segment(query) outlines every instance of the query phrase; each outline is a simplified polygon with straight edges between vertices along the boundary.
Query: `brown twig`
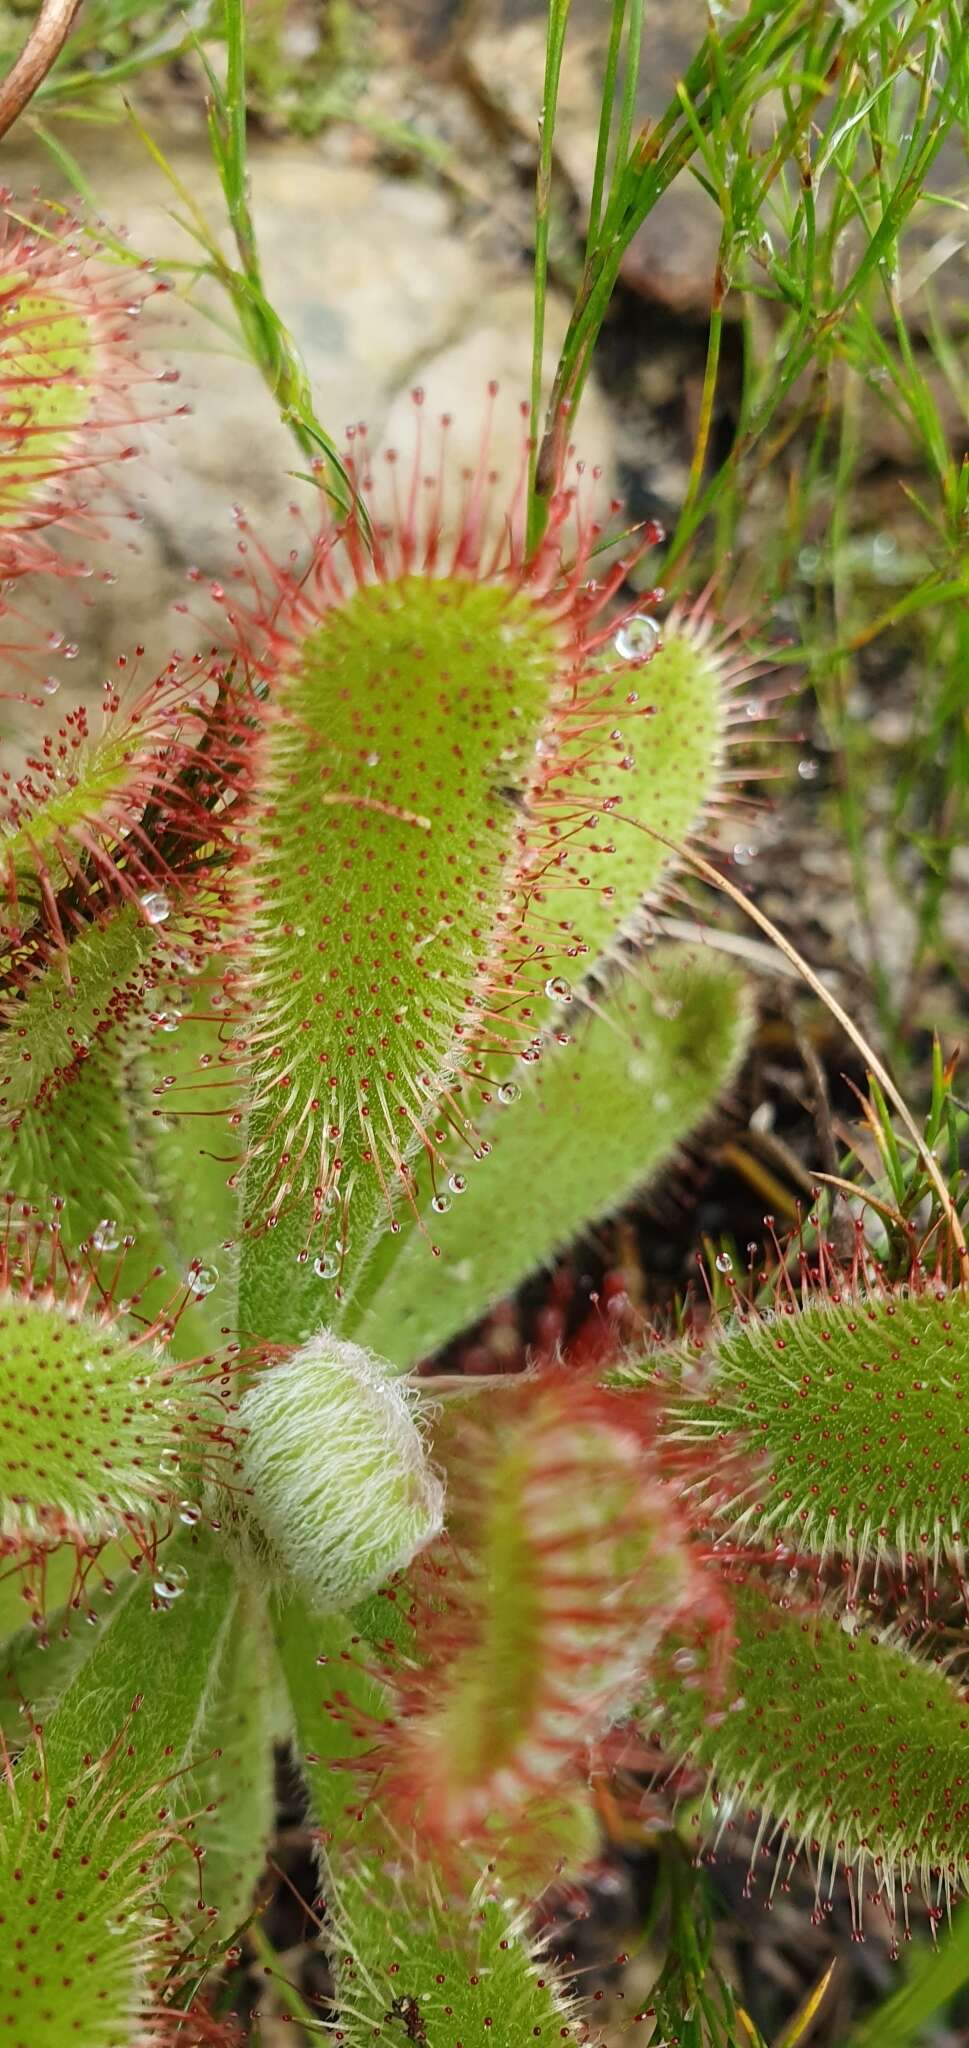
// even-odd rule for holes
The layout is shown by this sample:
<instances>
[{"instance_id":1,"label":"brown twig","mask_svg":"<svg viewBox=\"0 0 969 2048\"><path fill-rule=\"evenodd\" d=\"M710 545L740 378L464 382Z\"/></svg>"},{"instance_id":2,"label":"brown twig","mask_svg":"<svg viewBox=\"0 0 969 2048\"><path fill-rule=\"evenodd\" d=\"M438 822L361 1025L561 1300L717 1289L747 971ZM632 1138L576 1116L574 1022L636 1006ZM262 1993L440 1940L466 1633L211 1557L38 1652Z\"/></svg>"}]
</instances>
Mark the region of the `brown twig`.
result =
<instances>
[{"instance_id":1,"label":"brown twig","mask_svg":"<svg viewBox=\"0 0 969 2048\"><path fill-rule=\"evenodd\" d=\"M20 54L0 86L0 138L7 134L51 69L68 38L81 5L81 0L43 0L37 19Z\"/></svg>"}]
</instances>

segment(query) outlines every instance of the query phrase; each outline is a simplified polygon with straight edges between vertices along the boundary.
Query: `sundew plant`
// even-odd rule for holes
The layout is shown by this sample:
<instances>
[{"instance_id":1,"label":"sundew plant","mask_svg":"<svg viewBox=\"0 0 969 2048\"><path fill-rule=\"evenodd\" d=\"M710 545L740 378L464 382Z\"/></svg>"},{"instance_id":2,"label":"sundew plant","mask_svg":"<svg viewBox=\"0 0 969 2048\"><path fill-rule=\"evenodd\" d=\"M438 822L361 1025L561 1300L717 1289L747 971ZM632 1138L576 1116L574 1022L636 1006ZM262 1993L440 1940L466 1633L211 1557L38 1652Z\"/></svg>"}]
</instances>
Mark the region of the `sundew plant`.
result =
<instances>
[{"instance_id":1,"label":"sundew plant","mask_svg":"<svg viewBox=\"0 0 969 2048\"><path fill-rule=\"evenodd\" d=\"M604 9L602 115L571 317L551 389L541 378L551 248L561 223L555 119L570 8L550 0L543 102L535 107L534 364L515 475L494 470L484 390L478 461L456 474L446 421L416 389L409 444L384 456L323 424L295 345L267 299L248 200L246 97L269 89L248 63L241 0L204 27L100 1L87 13L44 5L0 92L0 129L31 121L70 171L58 114L93 110L175 52L196 66L226 210L225 235L191 206L199 252L299 446L293 549L278 556L241 512L236 573L191 597L198 645L153 674L132 638L104 685L51 708L49 610L64 582L108 568L146 422L179 446L179 396L149 337L160 276L89 212L5 192L0 295L0 541L6 702L30 737L3 769L0 807L0 2038L12 2048L155 2048L262 2040L249 1965L276 1969L293 2038L445 2048L603 2041L595 2004L540 1935L550 1899L581 1899L609 1811L666 1813L654 1988L624 2003L622 2039L764 2046L715 1956L706 1860L742 1832L760 1896L807 1869L818 1921L846 1887L859 1939L872 1912L895 1953L912 1930L940 1927L938 1964L913 1966L869 2039L904 2040L969 1974L964 1923L944 1928L969 1876L969 1712L965 1674L969 1324L958 1080L937 1042L924 1101L884 966L871 959L873 1033L850 1015L735 872L780 752L763 720L792 732L809 697L842 764L835 814L865 912L870 882L848 680L856 650L908 623L921 634L924 713L896 831L948 771L944 821L927 828L916 913L923 954L936 942L954 852L965 703L966 485L941 417L938 380L961 374L936 306L908 322L906 235L961 207L932 177L967 113L966 26L947 4L718 8L663 117L641 128L636 108L644 29L634 0ZM696 1147L735 1085L757 1025L756 965L768 952L827 1006L868 1078L858 1156L831 1137L793 1239L709 1248L707 1283L638 1329L607 1301L573 1342L552 1301L555 1260ZM673 180L698 179L723 222L692 463L672 530L625 514L582 458L582 396L630 242ZM855 592L839 555L834 609L772 632L770 608L827 499L837 545L851 524L853 439L842 422L861 394L907 431L920 457L921 564L887 609ZM280 1755L295 1761L318 1864L312 1915L331 1988L313 2004L273 1959L261 1924ZM542 1273L550 1312L518 1371L466 1334ZM761 603L732 607L748 498L781 476L780 509L761 561ZM742 410L725 456L713 433L729 294L742 307ZM783 2032L793 2045L818 2015L824 1981Z\"/></svg>"}]
</instances>

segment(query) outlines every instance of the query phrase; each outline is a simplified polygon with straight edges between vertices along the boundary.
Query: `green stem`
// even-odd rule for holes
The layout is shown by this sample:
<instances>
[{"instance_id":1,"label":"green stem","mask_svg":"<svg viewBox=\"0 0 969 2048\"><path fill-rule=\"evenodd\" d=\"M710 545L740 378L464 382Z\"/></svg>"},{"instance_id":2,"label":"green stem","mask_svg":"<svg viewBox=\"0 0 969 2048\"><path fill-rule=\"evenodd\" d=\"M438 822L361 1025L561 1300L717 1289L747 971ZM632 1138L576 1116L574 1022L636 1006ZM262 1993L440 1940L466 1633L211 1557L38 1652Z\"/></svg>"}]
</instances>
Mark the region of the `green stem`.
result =
<instances>
[{"instance_id":1,"label":"green stem","mask_svg":"<svg viewBox=\"0 0 969 2048\"><path fill-rule=\"evenodd\" d=\"M527 546L531 551L540 540L545 522L545 509L536 492L538 455L537 432L540 409L547 295L548 257L555 122L562 59L571 0L550 0L539 158L536 184L533 337L530 401L532 445L529 460Z\"/></svg>"},{"instance_id":2,"label":"green stem","mask_svg":"<svg viewBox=\"0 0 969 2048\"><path fill-rule=\"evenodd\" d=\"M619 57L625 16L626 0L613 0L611 27L604 69L596 157L589 211L589 219L585 259L588 266L596 245L601 217Z\"/></svg>"}]
</instances>

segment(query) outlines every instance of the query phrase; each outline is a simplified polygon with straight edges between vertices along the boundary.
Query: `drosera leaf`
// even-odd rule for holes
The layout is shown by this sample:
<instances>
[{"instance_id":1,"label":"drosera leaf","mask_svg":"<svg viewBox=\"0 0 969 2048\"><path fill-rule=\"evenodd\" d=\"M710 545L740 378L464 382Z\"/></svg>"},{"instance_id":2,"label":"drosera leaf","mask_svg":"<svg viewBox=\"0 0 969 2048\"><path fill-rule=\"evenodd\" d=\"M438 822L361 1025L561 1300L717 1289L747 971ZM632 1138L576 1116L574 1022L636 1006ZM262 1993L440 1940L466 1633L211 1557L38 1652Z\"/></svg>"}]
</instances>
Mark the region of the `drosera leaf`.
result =
<instances>
[{"instance_id":1,"label":"drosera leaf","mask_svg":"<svg viewBox=\"0 0 969 2048\"><path fill-rule=\"evenodd\" d=\"M407 1588L415 1605L414 1646L391 1687L395 1719L377 1751L382 1801L392 1819L442 1850L514 1838L534 1807L587 1780L589 1757L616 1716L636 1697L660 1642L670 1629L703 1621L713 1637L727 1620L662 1460L654 1396L611 1393L572 1371L548 1369L449 1408L437 1440L451 1500L448 1533L408 1574Z\"/></svg>"},{"instance_id":2,"label":"drosera leaf","mask_svg":"<svg viewBox=\"0 0 969 2048\"><path fill-rule=\"evenodd\" d=\"M57 730L44 735L16 783L5 777L0 790L0 987L5 997L16 995L54 955L70 983L69 942L113 906L126 902L156 934L169 922L185 879L211 882L223 868L227 805L238 761L245 712L218 662L201 654L186 662L175 660L140 692L119 677L107 679L99 714L80 704L68 711Z\"/></svg>"},{"instance_id":3,"label":"drosera leaf","mask_svg":"<svg viewBox=\"0 0 969 2048\"><path fill-rule=\"evenodd\" d=\"M579 946L580 977L620 954L622 941L648 928L648 908L658 902L669 879L672 857L667 846L639 829L645 824L674 845L697 842L722 798L725 760L736 716L732 701L749 668L741 650L702 607L675 606L662 622L647 609L622 618L599 654L597 688L574 721L574 735L563 738L559 784L549 791L549 802L571 796L575 814L558 859L536 881L536 903L551 929L567 928Z\"/></svg>"},{"instance_id":4,"label":"drosera leaf","mask_svg":"<svg viewBox=\"0 0 969 2048\"><path fill-rule=\"evenodd\" d=\"M387 1714L387 1697L374 1672L374 1652L361 1639L349 1617L315 1615L301 1601L278 1598L273 1616L313 1816L320 1829L321 1886L326 1908L325 1935L334 1972L340 2029L348 2047L402 2048L408 2038L436 2048L482 2039L520 2043L592 2043L593 2037L552 1963L532 1944L525 1916L483 1881L469 1908L466 1896L451 1905L445 1881L426 1854L419 1863L371 1803L364 1813L347 1763L367 1750L376 1723ZM343 1700L358 1711L361 1726L355 1731L352 1713L331 1714L328 1699L336 1676ZM406 1857L406 1882L401 1875L401 1853Z\"/></svg>"},{"instance_id":5,"label":"drosera leaf","mask_svg":"<svg viewBox=\"0 0 969 2048\"><path fill-rule=\"evenodd\" d=\"M184 1000L176 955L168 943L153 945L133 912L123 911L72 942L70 984L53 964L36 975L27 994L6 1010L7 1029L0 1028L0 1186L44 1216L56 1209L64 1239L85 1256L109 1291L135 1299L141 1316L162 1315L184 1287L192 1309L176 1321L169 1342L174 1356L189 1357L222 1340L229 1286L217 1292L220 1278L227 1277L237 1204L228 1184L233 1161L226 1157L216 1123L195 1113L199 1101L188 1066L196 1042L208 1043L213 1064L219 1060L219 1040L208 1024L184 1021L175 1004ZM222 1160L204 1155L206 1143ZM29 1046L29 1062L17 1064Z\"/></svg>"},{"instance_id":6,"label":"drosera leaf","mask_svg":"<svg viewBox=\"0 0 969 2048\"><path fill-rule=\"evenodd\" d=\"M344 1267L358 1259L400 1188L405 1160L415 1149L436 1100L461 1062L462 1040L480 1017L489 965L510 907L521 829L517 810L498 785L525 793L558 678L559 636L551 617L522 592L497 584L411 578L359 590L310 630L277 693L252 826L251 903L242 914L255 932L250 1049L253 1072L245 1198L251 1241L242 1245L242 1326L254 1335L300 1338L328 1318Z\"/></svg>"},{"instance_id":7,"label":"drosera leaf","mask_svg":"<svg viewBox=\"0 0 969 2048\"><path fill-rule=\"evenodd\" d=\"M424 1892L401 1879L394 1862L394 1839L389 1838L382 1854L361 1852L345 1840L339 1873L324 1881L336 2002L346 2048L401 2048L408 2039L430 2048L452 2048L475 2039L544 2044L570 2043L588 2048L598 2039L550 1957L530 1935L527 1912L508 1901L484 1877L479 1891L454 1911L429 1881Z\"/></svg>"},{"instance_id":8,"label":"drosera leaf","mask_svg":"<svg viewBox=\"0 0 969 2048\"><path fill-rule=\"evenodd\" d=\"M170 1903L175 1917L189 1915L198 1889L204 1901L203 1939L209 1947L223 1947L248 1918L272 1837L275 1818L273 1744L286 1730L283 1684L261 1589L247 1586L238 1580L223 1652L206 1703L204 1730L216 1747L203 1743L203 1759L194 1772L194 1800L201 1815L195 1831L205 1854L200 1877L176 1862Z\"/></svg>"},{"instance_id":9,"label":"drosera leaf","mask_svg":"<svg viewBox=\"0 0 969 2048\"><path fill-rule=\"evenodd\" d=\"M123 909L109 921L90 925L76 937L71 949L69 978L60 968L39 968L16 995L0 1001L0 1113L4 1135L17 1132L26 1117L39 1123L69 1079L78 1072L100 1043L115 1038L126 1017L141 1013L154 978L152 957L158 950L154 933L132 910ZM110 1186L110 1173L102 1176Z\"/></svg>"},{"instance_id":10,"label":"drosera leaf","mask_svg":"<svg viewBox=\"0 0 969 2048\"><path fill-rule=\"evenodd\" d=\"M839 1869L851 1871L856 1902L874 1888L892 1916L915 1885L935 1910L942 1910L969 1878L969 1701L940 1670L916 1657L857 1610L838 1614L781 1597L754 1578L734 1590L735 1649L722 1709L712 1714L702 1681L702 1656L688 1682L677 1674L674 1658L642 1708L665 1751L711 1772L721 1828L737 1813L760 1812L752 1864L755 1875L762 1842L770 1841L773 1877L802 1850L811 1854L819 1900Z\"/></svg>"},{"instance_id":11,"label":"drosera leaf","mask_svg":"<svg viewBox=\"0 0 969 2048\"><path fill-rule=\"evenodd\" d=\"M373 513L374 554L367 553L354 517L319 536L307 569L277 571L231 614L246 661L262 684L263 739L252 760L251 860L240 904L241 947L250 957L236 979L250 1017L244 1041L251 1081L240 1296L246 1337L297 1342L333 1315L383 1226L396 1230L413 1196L413 1160L437 1157L489 1092L489 1063L526 1060L573 959L592 965L603 946L584 936L577 908L588 892L607 886L615 851L591 810L613 769L623 786L612 687L601 674L602 619L630 562L616 563L603 583L585 581L596 528L563 483L538 554L523 554L520 491L497 527L503 538L488 553L487 445L467 491L458 537L446 552L442 536L443 468L429 489L419 435L412 470L378 500L363 454L353 472ZM647 705L625 709L628 744L651 722ZM630 913L642 890L624 876ZM564 561L567 530L576 552Z\"/></svg>"},{"instance_id":12,"label":"drosera leaf","mask_svg":"<svg viewBox=\"0 0 969 2048\"><path fill-rule=\"evenodd\" d=\"M274 1573L286 1576L317 1609L342 1610L371 1593L439 1533L443 1515L443 1486L432 1466L419 1424L416 1399L375 1356L324 1331L284 1362L264 1368L242 1396L238 1420L242 1432L241 1479L247 1498L246 1516L253 1541Z\"/></svg>"},{"instance_id":13,"label":"drosera leaf","mask_svg":"<svg viewBox=\"0 0 969 2048\"><path fill-rule=\"evenodd\" d=\"M179 1597L159 1599L146 1566L132 1597L116 1610L92 1652L8 1783L0 1828L0 2024L13 2048L63 2048L66 2001L70 1997L70 2038L80 2048L127 2048L144 2034L176 1932L158 1902L167 1874L178 1857L190 1860L195 1792L193 1772L211 1738L205 1727L206 1702L217 1680L231 1616L231 1571L213 1544L196 1536L179 1538L166 1557L166 1578L179 1583Z\"/></svg>"},{"instance_id":14,"label":"drosera leaf","mask_svg":"<svg viewBox=\"0 0 969 2048\"><path fill-rule=\"evenodd\" d=\"M927 1559L936 1571L945 1558L964 1576L966 1555L966 1475L969 1468L969 1290L950 1291L926 1277L917 1288L877 1291L845 1284L839 1295L797 1302L773 1315L751 1310L733 1319L713 1342L710 1381L703 1397L679 1401L670 1408L671 1434L697 1446L735 1438L754 1450L749 1486L728 1515L729 1529L747 1543L786 1539L800 1551L847 1557L858 1569L869 1559L891 1562Z\"/></svg>"},{"instance_id":15,"label":"drosera leaf","mask_svg":"<svg viewBox=\"0 0 969 2048\"><path fill-rule=\"evenodd\" d=\"M709 955L665 951L630 976L593 1011L571 1006L566 1045L547 1042L541 1059L516 1083L504 1083L480 1130L489 1155L461 1167L459 1195L445 1184L425 1207L425 1236L412 1230L382 1282L379 1262L362 1283L360 1307L351 1301L342 1327L405 1370L439 1348L578 1236L585 1227L620 1208L703 1119L732 1081L747 1041L748 1013L741 980ZM440 1246L440 1265L432 1264L427 1239Z\"/></svg>"},{"instance_id":16,"label":"drosera leaf","mask_svg":"<svg viewBox=\"0 0 969 2048\"><path fill-rule=\"evenodd\" d=\"M12 1756L27 1743L34 1721L44 1720L88 1657L118 1608L132 1593L136 1582L126 1559L119 1579L109 1587L101 1586L95 1591L83 1591L50 1614L39 1613L0 1643L0 1739Z\"/></svg>"},{"instance_id":17,"label":"drosera leaf","mask_svg":"<svg viewBox=\"0 0 969 2048\"><path fill-rule=\"evenodd\" d=\"M47 544L44 531L55 523L90 527L90 503L105 470L132 454L131 436L138 419L137 386L159 376L144 366L133 341L142 306L161 285L107 260L86 231L56 208L34 208L33 218L20 217L5 203L0 214L0 370L4 391L3 433L0 439L0 558L5 576L39 568L71 571ZM165 384L174 381L174 372L161 372Z\"/></svg>"},{"instance_id":18,"label":"drosera leaf","mask_svg":"<svg viewBox=\"0 0 969 2048\"><path fill-rule=\"evenodd\" d=\"M59 1240L10 1233L0 1255L0 1405L6 1418L0 1455L0 1552L23 1561L68 1542L80 1552L121 1536L149 1545L191 1483L198 1486L233 1454L227 1411L210 1361L195 1367L174 1365L158 1342L166 1325L152 1322L129 1333L121 1319L72 1268L62 1274ZM45 1266L36 1284L31 1264L31 1244L43 1243Z\"/></svg>"}]
</instances>

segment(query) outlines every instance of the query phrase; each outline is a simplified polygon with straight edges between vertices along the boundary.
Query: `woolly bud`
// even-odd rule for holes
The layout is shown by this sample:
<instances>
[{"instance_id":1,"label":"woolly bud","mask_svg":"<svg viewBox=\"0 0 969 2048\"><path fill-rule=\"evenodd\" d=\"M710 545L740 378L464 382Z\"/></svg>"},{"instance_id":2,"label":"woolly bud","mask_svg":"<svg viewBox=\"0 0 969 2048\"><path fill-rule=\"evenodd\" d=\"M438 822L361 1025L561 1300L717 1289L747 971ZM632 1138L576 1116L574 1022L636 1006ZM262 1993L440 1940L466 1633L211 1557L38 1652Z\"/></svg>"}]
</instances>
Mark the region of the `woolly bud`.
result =
<instances>
[{"instance_id":1,"label":"woolly bud","mask_svg":"<svg viewBox=\"0 0 969 2048\"><path fill-rule=\"evenodd\" d=\"M441 1530L444 1488L429 1464L408 1391L374 1356L323 1331L281 1366L266 1371L244 1395L239 1417L248 1434L243 1450L243 1483L251 1492L254 1533L265 1542L275 1566L294 1579L316 1608L337 1610L373 1591Z\"/></svg>"}]
</instances>

